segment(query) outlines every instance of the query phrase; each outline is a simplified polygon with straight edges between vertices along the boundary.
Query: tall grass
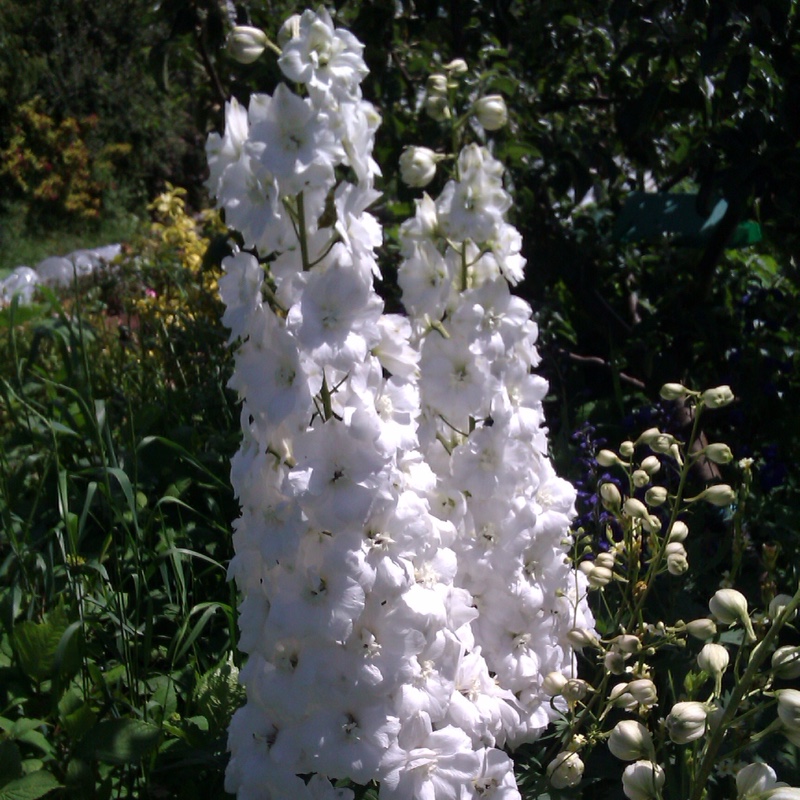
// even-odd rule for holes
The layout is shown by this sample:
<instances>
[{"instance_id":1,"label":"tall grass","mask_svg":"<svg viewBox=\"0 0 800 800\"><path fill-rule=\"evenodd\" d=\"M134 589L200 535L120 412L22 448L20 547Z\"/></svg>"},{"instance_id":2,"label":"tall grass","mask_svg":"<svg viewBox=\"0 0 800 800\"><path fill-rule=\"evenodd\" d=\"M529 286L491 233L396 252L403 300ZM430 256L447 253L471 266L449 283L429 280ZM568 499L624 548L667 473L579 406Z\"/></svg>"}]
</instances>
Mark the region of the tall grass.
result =
<instances>
[{"instance_id":1,"label":"tall grass","mask_svg":"<svg viewBox=\"0 0 800 800\"><path fill-rule=\"evenodd\" d=\"M12 305L0 311L0 631L0 798L221 797L225 760L225 732L231 714L241 700L237 683L235 597L225 575L230 546L229 523L236 513L227 478L229 458L235 447L235 408L225 388L228 368L218 314L148 321L139 309L134 330L109 313L109 298L126 286L121 278L90 279L59 296L45 289L35 306Z\"/></svg>"}]
</instances>

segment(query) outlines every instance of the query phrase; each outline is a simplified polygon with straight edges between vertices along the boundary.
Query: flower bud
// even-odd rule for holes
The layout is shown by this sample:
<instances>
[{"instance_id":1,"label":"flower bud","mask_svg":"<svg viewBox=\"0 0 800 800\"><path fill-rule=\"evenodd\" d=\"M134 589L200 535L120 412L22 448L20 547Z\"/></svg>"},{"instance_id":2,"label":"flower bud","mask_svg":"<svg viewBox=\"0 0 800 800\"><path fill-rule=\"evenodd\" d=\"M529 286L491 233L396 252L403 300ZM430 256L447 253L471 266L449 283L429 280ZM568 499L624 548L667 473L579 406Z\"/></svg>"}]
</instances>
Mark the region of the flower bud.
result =
<instances>
[{"instance_id":1,"label":"flower bud","mask_svg":"<svg viewBox=\"0 0 800 800\"><path fill-rule=\"evenodd\" d=\"M758 762L750 764L737 771L736 778L737 797L741 800L753 797L760 797L769 789L775 786L777 776L773 769L767 764Z\"/></svg>"},{"instance_id":2,"label":"flower bud","mask_svg":"<svg viewBox=\"0 0 800 800\"><path fill-rule=\"evenodd\" d=\"M597 453L596 460L599 465L606 468L615 466L623 463L617 454L610 450L606 449L602 449Z\"/></svg>"},{"instance_id":3,"label":"flower bud","mask_svg":"<svg viewBox=\"0 0 800 800\"><path fill-rule=\"evenodd\" d=\"M726 464L733 460L733 454L728 445L724 443L713 443L703 448L702 452L705 457L716 464Z\"/></svg>"},{"instance_id":4,"label":"flower bud","mask_svg":"<svg viewBox=\"0 0 800 800\"><path fill-rule=\"evenodd\" d=\"M608 672L614 675L622 675L625 671L625 661L629 657L616 650L611 650L606 653L603 660L604 666Z\"/></svg>"},{"instance_id":5,"label":"flower bud","mask_svg":"<svg viewBox=\"0 0 800 800\"><path fill-rule=\"evenodd\" d=\"M701 398L707 408L712 409L720 408L729 404L734 400L734 396L729 386L723 385L706 391L702 393Z\"/></svg>"},{"instance_id":6,"label":"flower bud","mask_svg":"<svg viewBox=\"0 0 800 800\"><path fill-rule=\"evenodd\" d=\"M567 634L567 638L571 645L576 649L581 649L584 647L598 647L599 645L597 638L590 630L579 628L572 628Z\"/></svg>"},{"instance_id":7,"label":"flower bud","mask_svg":"<svg viewBox=\"0 0 800 800\"><path fill-rule=\"evenodd\" d=\"M448 80L445 75L439 73L428 76L426 85L427 93L431 95L446 95L448 90Z\"/></svg>"},{"instance_id":8,"label":"flower bud","mask_svg":"<svg viewBox=\"0 0 800 800\"><path fill-rule=\"evenodd\" d=\"M682 521L679 520L674 522L669 533L669 541L671 542L675 541L680 542L684 542L688 534L688 526Z\"/></svg>"},{"instance_id":9,"label":"flower bud","mask_svg":"<svg viewBox=\"0 0 800 800\"><path fill-rule=\"evenodd\" d=\"M616 647L622 652L630 654L638 653L641 649L641 642L638 637L630 634L623 634L616 637L614 641L614 646Z\"/></svg>"},{"instance_id":10,"label":"flower bud","mask_svg":"<svg viewBox=\"0 0 800 800\"><path fill-rule=\"evenodd\" d=\"M665 400L676 400L684 398L687 395L688 391L684 386L678 383L667 383L662 386L660 392L661 398Z\"/></svg>"},{"instance_id":11,"label":"flower bud","mask_svg":"<svg viewBox=\"0 0 800 800\"><path fill-rule=\"evenodd\" d=\"M557 789L562 789L576 786L580 781L583 775L584 769L584 764L577 753L568 751L563 751L557 755L555 759L548 764L547 770L547 775L553 787Z\"/></svg>"},{"instance_id":12,"label":"flower bud","mask_svg":"<svg viewBox=\"0 0 800 800\"><path fill-rule=\"evenodd\" d=\"M662 435L660 430L654 427L646 430L641 434L636 441L636 444L642 444L649 445L651 441L658 437Z\"/></svg>"},{"instance_id":13,"label":"flower bud","mask_svg":"<svg viewBox=\"0 0 800 800\"><path fill-rule=\"evenodd\" d=\"M775 620L783 611L793 598L786 594L777 594L772 600L769 605L768 615L771 620ZM797 615L796 609L789 618L792 619Z\"/></svg>"},{"instance_id":14,"label":"flower bud","mask_svg":"<svg viewBox=\"0 0 800 800\"><path fill-rule=\"evenodd\" d=\"M661 796L661 790L665 781L665 774L663 768L654 762L644 760L640 760L626 767L622 776L623 793L630 800L655 800Z\"/></svg>"},{"instance_id":15,"label":"flower bud","mask_svg":"<svg viewBox=\"0 0 800 800\"><path fill-rule=\"evenodd\" d=\"M707 709L704 704L693 701L675 703L666 719L666 725L671 740L677 744L686 744L703 736L706 729Z\"/></svg>"},{"instance_id":16,"label":"flower bud","mask_svg":"<svg viewBox=\"0 0 800 800\"><path fill-rule=\"evenodd\" d=\"M444 65L445 70L455 75L460 75L465 74L468 70L468 66L465 60L461 58L457 58Z\"/></svg>"},{"instance_id":17,"label":"flower bud","mask_svg":"<svg viewBox=\"0 0 800 800\"><path fill-rule=\"evenodd\" d=\"M636 488L641 488L647 485L650 481L650 476L645 470L641 469L636 469L632 474L632 479L633 483Z\"/></svg>"},{"instance_id":18,"label":"flower bud","mask_svg":"<svg viewBox=\"0 0 800 800\"><path fill-rule=\"evenodd\" d=\"M685 574L689 568L688 559L685 551L682 553L674 553L667 556L667 567L668 571L671 575L678 576Z\"/></svg>"},{"instance_id":19,"label":"flower bud","mask_svg":"<svg viewBox=\"0 0 800 800\"><path fill-rule=\"evenodd\" d=\"M682 542L670 540L666 546L665 553L667 556L675 554L686 556L686 551L682 543Z\"/></svg>"},{"instance_id":20,"label":"flower bud","mask_svg":"<svg viewBox=\"0 0 800 800\"><path fill-rule=\"evenodd\" d=\"M778 699L778 715L785 727L795 732L800 732L800 690L792 689L783 689L775 692Z\"/></svg>"},{"instance_id":21,"label":"flower bud","mask_svg":"<svg viewBox=\"0 0 800 800\"><path fill-rule=\"evenodd\" d=\"M635 446L634 442L628 440L621 442L619 450L621 456L627 459L631 458L634 454Z\"/></svg>"},{"instance_id":22,"label":"flower bud","mask_svg":"<svg viewBox=\"0 0 800 800\"><path fill-rule=\"evenodd\" d=\"M560 695L568 679L561 673L556 671L552 671L545 676L542 682L542 689L547 696L554 697Z\"/></svg>"},{"instance_id":23,"label":"flower bud","mask_svg":"<svg viewBox=\"0 0 800 800\"><path fill-rule=\"evenodd\" d=\"M661 462L659 458L653 454L644 458L641 463L640 468L646 472L647 474L651 476L657 473L661 467Z\"/></svg>"},{"instance_id":24,"label":"flower bud","mask_svg":"<svg viewBox=\"0 0 800 800\"><path fill-rule=\"evenodd\" d=\"M657 436L652 438L648 443L648 445L653 452L665 454L668 453L675 443L675 438L669 434L662 433Z\"/></svg>"},{"instance_id":25,"label":"flower bud","mask_svg":"<svg viewBox=\"0 0 800 800\"><path fill-rule=\"evenodd\" d=\"M729 654L727 650L723 645L712 643L707 643L703 647L697 657L698 667L709 675L716 678L718 676L723 674L729 665Z\"/></svg>"},{"instance_id":26,"label":"flower bud","mask_svg":"<svg viewBox=\"0 0 800 800\"><path fill-rule=\"evenodd\" d=\"M622 499L619 490L615 484L608 482L600 485L599 491L602 504L609 510L619 508Z\"/></svg>"},{"instance_id":27,"label":"flower bud","mask_svg":"<svg viewBox=\"0 0 800 800\"><path fill-rule=\"evenodd\" d=\"M235 26L229 35L227 46L228 54L235 60L243 64L249 64L254 62L262 55L269 41L267 35L260 29L248 26Z\"/></svg>"},{"instance_id":28,"label":"flower bud","mask_svg":"<svg viewBox=\"0 0 800 800\"><path fill-rule=\"evenodd\" d=\"M628 498L625 502L623 508L624 512L629 516L633 518L647 518L649 515L648 510L642 502L635 498Z\"/></svg>"},{"instance_id":29,"label":"flower bud","mask_svg":"<svg viewBox=\"0 0 800 800\"><path fill-rule=\"evenodd\" d=\"M725 624L731 624L749 618L748 607L747 601L743 594L736 590L728 588L717 590L709 602L709 608L713 616L719 621Z\"/></svg>"},{"instance_id":30,"label":"flower bud","mask_svg":"<svg viewBox=\"0 0 800 800\"><path fill-rule=\"evenodd\" d=\"M694 499L697 500L701 499L717 507L724 507L729 505L736 500L736 492L728 484L718 484L708 488Z\"/></svg>"},{"instance_id":31,"label":"flower bud","mask_svg":"<svg viewBox=\"0 0 800 800\"><path fill-rule=\"evenodd\" d=\"M633 697L629 691L629 683L620 683L611 688L609 692L609 701L613 706L627 710L632 710L638 705L637 700Z\"/></svg>"},{"instance_id":32,"label":"flower bud","mask_svg":"<svg viewBox=\"0 0 800 800\"><path fill-rule=\"evenodd\" d=\"M665 503L668 498L668 493L666 487L654 486L647 490L645 497L645 502L652 507L656 507Z\"/></svg>"},{"instance_id":33,"label":"flower bud","mask_svg":"<svg viewBox=\"0 0 800 800\"><path fill-rule=\"evenodd\" d=\"M800 647L794 646L784 646L779 648L773 653L771 661L772 669L776 676L782 679L794 679L800 676Z\"/></svg>"},{"instance_id":34,"label":"flower bud","mask_svg":"<svg viewBox=\"0 0 800 800\"><path fill-rule=\"evenodd\" d=\"M646 678L642 678L631 681L627 685L628 693L635 699L638 704L649 708L656 705L658 700L656 687L652 680Z\"/></svg>"},{"instance_id":35,"label":"flower bud","mask_svg":"<svg viewBox=\"0 0 800 800\"><path fill-rule=\"evenodd\" d=\"M485 96L477 100L474 105L474 112L481 126L488 131L493 131L498 130L506 125L508 120L508 113L505 101L501 95L495 94Z\"/></svg>"},{"instance_id":36,"label":"flower bud","mask_svg":"<svg viewBox=\"0 0 800 800\"><path fill-rule=\"evenodd\" d=\"M401 155L399 161L401 180L409 186L419 188L426 186L434 178L436 171L437 156L435 152L425 147L407 147Z\"/></svg>"},{"instance_id":37,"label":"flower bud","mask_svg":"<svg viewBox=\"0 0 800 800\"><path fill-rule=\"evenodd\" d=\"M662 526L661 520L656 515L648 515L642 519L643 528L650 533L658 533Z\"/></svg>"},{"instance_id":38,"label":"flower bud","mask_svg":"<svg viewBox=\"0 0 800 800\"><path fill-rule=\"evenodd\" d=\"M651 735L647 728L639 722L634 720L623 720L618 723L612 731L607 742L610 752L616 757L625 761L633 761L649 756L653 751L653 744Z\"/></svg>"},{"instance_id":39,"label":"flower bud","mask_svg":"<svg viewBox=\"0 0 800 800\"><path fill-rule=\"evenodd\" d=\"M600 566L609 569L613 569L615 565L616 561L614 554L610 552L600 552L595 559L595 566Z\"/></svg>"},{"instance_id":40,"label":"flower bud","mask_svg":"<svg viewBox=\"0 0 800 800\"><path fill-rule=\"evenodd\" d=\"M714 636L717 632L717 628L713 620L706 618L701 618L691 621L686 624L686 631L695 638L702 640L706 640Z\"/></svg>"},{"instance_id":41,"label":"flower bud","mask_svg":"<svg viewBox=\"0 0 800 800\"><path fill-rule=\"evenodd\" d=\"M588 585L590 589L599 589L609 584L613 578L613 574L612 570L602 566L595 565L587 574Z\"/></svg>"},{"instance_id":42,"label":"flower bud","mask_svg":"<svg viewBox=\"0 0 800 800\"><path fill-rule=\"evenodd\" d=\"M562 688L561 695L571 704L581 701L586 695L591 687L587 682L581 679L574 678L568 679Z\"/></svg>"},{"instance_id":43,"label":"flower bud","mask_svg":"<svg viewBox=\"0 0 800 800\"><path fill-rule=\"evenodd\" d=\"M451 111L446 96L440 95L428 94L425 99L424 106L426 112L434 121L441 122L448 120L451 116Z\"/></svg>"}]
</instances>

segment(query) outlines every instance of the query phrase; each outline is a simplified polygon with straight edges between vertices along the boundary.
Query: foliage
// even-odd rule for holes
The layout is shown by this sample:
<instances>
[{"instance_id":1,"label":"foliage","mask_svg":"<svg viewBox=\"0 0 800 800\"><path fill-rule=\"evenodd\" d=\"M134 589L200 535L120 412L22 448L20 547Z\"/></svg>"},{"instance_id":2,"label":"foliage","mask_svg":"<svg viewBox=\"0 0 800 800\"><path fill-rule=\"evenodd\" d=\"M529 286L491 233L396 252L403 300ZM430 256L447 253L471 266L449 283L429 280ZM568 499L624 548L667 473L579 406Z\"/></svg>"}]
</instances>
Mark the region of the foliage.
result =
<instances>
[{"instance_id":1,"label":"foliage","mask_svg":"<svg viewBox=\"0 0 800 800\"><path fill-rule=\"evenodd\" d=\"M29 223L56 218L74 224L98 221L102 211L102 201L115 160L130 153L130 145L107 145L94 157L84 141L97 124L97 117L89 117L79 120L69 117L56 124L52 118L42 111L41 97L18 106L13 124L11 139L6 149L0 152L0 176L4 176L14 188L21 199L27 202Z\"/></svg>"},{"instance_id":2,"label":"foliage","mask_svg":"<svg viewBox=\"0 0 800 800\"><path fill-rule=\"evenodd\" d=\"M0 416L0 519L5 535L0 547L0 604L4 628L0 645L0 723L3 729L0 796L40 797L58 785L59 796L80 798L141 797L145 791L175 797L219 797L226 725L241 692L236 682L234 596L226 580L227 530L234 508L227 477L233 413L225 388L227 366L219 338L202 339L201 317L208 328L218 329L215 305L195 287L191 353L146 346L120 326L121 307L109 305L111 298L135 311L135 299L122 296L123 280L110 292L112 276L88 278L60 298L44 289L37 306L4 308ZM174 239L160 249L162 271L182 272ZM177 321L154 306L147 319L172 331ZM202 369L185 369L205 346ZM184 226L182 243L201 247ZM149 257L159 248L149 241Z\"/></svg>"}]
</instances>

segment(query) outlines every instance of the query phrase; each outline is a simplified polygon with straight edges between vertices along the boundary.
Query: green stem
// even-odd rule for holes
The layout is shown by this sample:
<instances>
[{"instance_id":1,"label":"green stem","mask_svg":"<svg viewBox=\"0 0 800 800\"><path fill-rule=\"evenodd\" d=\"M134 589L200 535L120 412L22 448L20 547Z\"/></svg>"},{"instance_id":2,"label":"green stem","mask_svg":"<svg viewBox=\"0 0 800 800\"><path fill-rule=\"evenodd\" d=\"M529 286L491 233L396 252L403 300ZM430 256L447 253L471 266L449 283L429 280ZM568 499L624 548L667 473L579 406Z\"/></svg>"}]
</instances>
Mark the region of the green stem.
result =
<instances>
[{"instance_id":1,"label":"green stem","mask_svg":"<svg viewBox=\"0 0 800 800\"><path fill-rule=\"evenodd\" d=\"M301 191L297 196L298 237L301 251L301 257L304 271L309 271L311 268L308 251L307 234L305 209L304 200L304 196Z\"/></svg>"}]
</instances>

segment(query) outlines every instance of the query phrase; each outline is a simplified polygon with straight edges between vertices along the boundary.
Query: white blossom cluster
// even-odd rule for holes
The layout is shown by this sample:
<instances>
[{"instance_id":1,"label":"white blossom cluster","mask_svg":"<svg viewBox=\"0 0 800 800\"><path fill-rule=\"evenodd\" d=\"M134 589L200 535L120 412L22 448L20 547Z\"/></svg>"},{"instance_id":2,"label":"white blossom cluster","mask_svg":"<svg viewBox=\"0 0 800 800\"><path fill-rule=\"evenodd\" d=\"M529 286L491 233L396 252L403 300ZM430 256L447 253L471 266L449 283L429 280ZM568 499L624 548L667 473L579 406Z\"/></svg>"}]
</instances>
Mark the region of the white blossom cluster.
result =
<instances>
[{"instance_id":1,"label":"white blossom cluster","mask_svg":"<svg viewBox=\"0 0 800 800\"><path fill-rule=\"evenodd\" d=\"M367 208L377 199L371 150L380 116L361 96L363 46L322 10L293 17L281 29L279 65L288 79L306 88L301 97L281 83L272 95L253 95L246 110L233 100L227 105L225 134L209 137L210 188L230 225L241 232L245 248L223 261L224 321L238 345L232 386L241 396L243 442L232 463L232 482L241 506L230 570L244 598L240 608L241 650L249 656L241 674L248 700L231 721L226 788L241 798L315 800L353 797L332 781L380 782L380 800L519 799L511 758L502 749L537 737L555 714L540 685L550 671L572 671L569 629L593 627L584 598L585 578L565 561L565 544L574 498L572 486L557 478L547 457L541 405L547 384L530 372L537 362L530 308L507 288L523 274L519 233L503 220L511 201L502 186L502 166L483 148L467 147L458 161L458 177L435 202L426 196L403 230L404 261L399 279L409 317L387 314L373 286L382 231Z\"/></svg>"}]
</instances>

